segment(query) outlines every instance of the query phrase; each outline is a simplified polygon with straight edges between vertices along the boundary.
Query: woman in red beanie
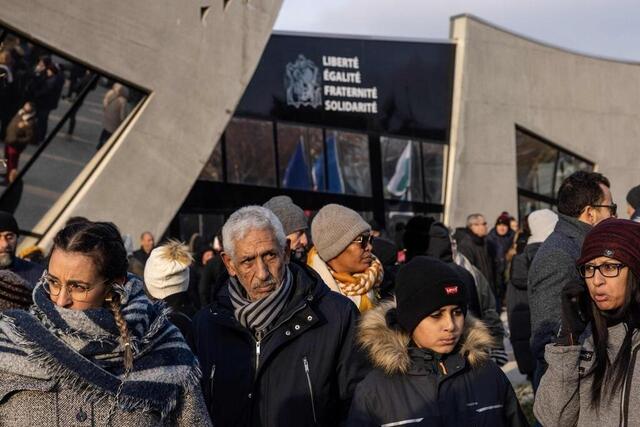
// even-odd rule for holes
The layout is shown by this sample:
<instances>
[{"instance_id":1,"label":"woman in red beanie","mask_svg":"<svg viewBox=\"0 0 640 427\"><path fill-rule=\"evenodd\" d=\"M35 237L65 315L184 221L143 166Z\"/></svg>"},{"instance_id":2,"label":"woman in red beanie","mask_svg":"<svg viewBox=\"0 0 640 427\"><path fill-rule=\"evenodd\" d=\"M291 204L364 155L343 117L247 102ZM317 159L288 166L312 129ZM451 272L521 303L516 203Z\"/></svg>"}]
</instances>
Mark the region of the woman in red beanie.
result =
<instances>
[{"instance_id":1,"label":"woman in red beanie","mask_svg":"<svg viewBox=\"0 0 640 427\"><path fill-rule=\"evenodd\" d=\"M538 420L544 425L606 426L611 425L640 425L640 365L636 364L640 341L640 286L640 223L612 218L602 222L590 231L585 239L577 266L584 281L567 284L562 291L562 321L556 344L547 344L544 354L549 367L542 379L536 397L534 412Z\"/></svg>"}]
</instances>

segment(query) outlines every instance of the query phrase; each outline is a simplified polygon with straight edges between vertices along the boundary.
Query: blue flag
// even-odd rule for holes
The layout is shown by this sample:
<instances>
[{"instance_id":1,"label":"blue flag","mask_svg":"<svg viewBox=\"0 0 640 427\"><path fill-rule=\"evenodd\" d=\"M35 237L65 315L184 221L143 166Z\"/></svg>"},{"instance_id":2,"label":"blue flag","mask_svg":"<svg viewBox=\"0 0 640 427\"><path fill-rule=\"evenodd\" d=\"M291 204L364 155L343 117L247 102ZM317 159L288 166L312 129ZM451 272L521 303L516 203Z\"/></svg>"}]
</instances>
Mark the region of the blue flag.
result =
<instances>
[{"instance_id":1,"label":"blue flag","mask_svg":"<svg viewBox=\"0 0 640 427\"><path fill-rule=\"evenodd\" d=\"M289 160L287 167L285 171L282 183L284 188L290 188L307 190L311 190L311 184L309 176L309 170L304 157L304 141L302 135L293 154Z\"/></svg>"},{"instance_id":2,"label":"blue flag","mask_svg":"<svg viewBox=\"0 0 640 427\"><path fill-rule=\"evenodd\" d=\"M336 131L330 132L328 130L326 140L326 152L317 158L313 166L313 171L314 190L321 191L327 191L337 193L345 193L344 181L342 175L337 147L336 135ZM325 177L325 167L324 169L325 156L327 161L328 183Z\"/></svg>"}]
</instances>

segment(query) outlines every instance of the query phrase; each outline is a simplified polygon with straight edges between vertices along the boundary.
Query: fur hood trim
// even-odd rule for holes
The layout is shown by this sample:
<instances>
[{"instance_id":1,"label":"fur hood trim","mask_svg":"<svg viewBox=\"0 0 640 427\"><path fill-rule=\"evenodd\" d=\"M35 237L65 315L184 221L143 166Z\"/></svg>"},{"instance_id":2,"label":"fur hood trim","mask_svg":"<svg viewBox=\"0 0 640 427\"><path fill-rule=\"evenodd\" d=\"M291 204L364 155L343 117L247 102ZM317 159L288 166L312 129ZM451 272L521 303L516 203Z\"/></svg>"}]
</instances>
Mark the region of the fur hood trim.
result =
<instances>
[{"instance_id":1,"label":"fur hood trim","mask_svg":"<svg viewBox=\"0 0 640 427\"><path fill-rule=\"evenodd\" d=\"M411 365L411 361L408 351L408 345L411 337L405 332L399 329L394 329L387 324L386 317L388 311L396 307L395 301L385 301L375 308L364 313L359 323L357 341L367 353L374 366L382 370L388 375L397 374L407 374ZM494 345L494 340L483 322L468 315L465 319L464 330L456 350L463 355L472 368L480 366L489 360L490 350Z\"/></svg>"}]
</instances>

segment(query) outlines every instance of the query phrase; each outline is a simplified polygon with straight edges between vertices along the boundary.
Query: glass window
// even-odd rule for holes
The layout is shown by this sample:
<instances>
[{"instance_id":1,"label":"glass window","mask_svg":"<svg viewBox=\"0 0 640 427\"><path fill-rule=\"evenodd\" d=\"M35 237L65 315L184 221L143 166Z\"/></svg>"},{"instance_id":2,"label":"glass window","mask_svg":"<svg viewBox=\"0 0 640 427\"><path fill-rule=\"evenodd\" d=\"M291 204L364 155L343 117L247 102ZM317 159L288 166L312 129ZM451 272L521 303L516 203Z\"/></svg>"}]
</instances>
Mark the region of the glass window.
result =
<instances>
[{"instance_id":1,"label":"glass window","mask_svg":"<svg viewBox=\"0 0 640 427\"><path fill-rule=\"evenodd\" d=\"M322 183L318 179L324 175L324 170L322 129L296 125L292 125L277 123L277 134L280 177L280 184L282 188L321 191L325 189Z\"/></svg>"},{"instance_id":2,"label":"glass window","mask_svg":"<svg viewBox=\"0 0 640 427\"><path fill-rule=\"evenodd\" d=\"M593 165L576 157L560 151L556 173L554 193L556 194L563 180L578 170L593 171Z\"/></svg>"},{"instance_id":3,"label":"glass window","mask_svg":"<svg viewBox=\"0 0 640 427\"><path fill-rule=\"evenodd\" d=\"M380 137L383 183L384 195L385 199L396 199L410 201L423 201L422 192L423 190L421 170L420 147L420 142L403 139L387 137Z\"/></svg>"},{"instance_id":4,"label":"glass window","mask_svg":"<svg viewBox=\"0 0 640 427\"><path fill-rule=\"evenodd\" d=\"M524 218L530 213L536 210L543 209L551 209L554 207L552 204L539 200L520 195L518 197L518 206L519 214L520 218Z\"/></svg>"},{"instance_id":5,"label":"glass window","mask_svg":"<svg viewBox=\"0 0 640 427\"><path fill-rule=\"evenodd\" d=\"M517 169L518 183L518 187L549 197L553 197L554 193L554 188L555 168L558 155L558 150L551 146L535 138L530 135L517 130L516 136Z\"/></svg>"},{"instance_id":6,"label":"glass window","mask_svg":"<svg viewBox=\"0 0 640 427\"><path fill-rule=\"evenodd\" d=\"M573 173L580 170L593 171L594 164L568 152L523 129L516 127L516 146L519 201L519 211L521 218L534 210L554 207L557 192L563 180Z\"/></svg>"},{"instance_id":7,"label":"glass window","mask_svg":"<svg viewBox=\"0 0 640 427\"><path fill-rule=\"evenodd\" d=\"M224 141L220 140L216 145L209 159L205 165L200 175L199 179L209 181L219 182L223 182L222 146Z\"/></svg>"},{"instance_id":8,"label":"glass window","mask_svg":"<svg viewBox=\"0 0 640 427\"><path fill-rule=\"evenodd\" d=\"M446 146L441 144L422 143L422 148L423 168L425 187L425 202L438 204L442 203L443 195L444 171L445 154Z\"/></svg>"},{"instance_id":9,"label":"glass window","mask_svg":"<svg viewBox=\"0 0 640 427\"><path fill-rule=\"evenodd\" d=\"M365 196L371 196L371 183L368 136L363 134L333 130L326 130L326 169L328 177L326 181L327 191L332 192ZM318 172L322 174L317 182L323 183L324 170Z\"/></svg>"},{"instance_id":10,"label":"glass window","mask_svg":"<svg viewBox=\"0 0 640 427\"><path fill-rule=\"evenodd\" d=\"M227 172L227 182L232 183L276 187L275 159L272 123L267 121L238 118L232 118L225 131L225 141Z\"/></svg>"},{"instance_id":11,"label":"glass window","mask_svg":"<svg viewBox=\"0 0 640 427\"><path fill-rule=\"evenodd\" d=\"M102 146L111 144L111 135L117 135L127 123L132 113L146 95L127 84L110 79L83 65L56 54L30 40L8 31L0 47L0 132L0 140L4 141L4 156L6 163L0 171L4 175L0 181L1 209L13 212L23 230L31 231L74 181Z\"/></svg>"}]
</instances>

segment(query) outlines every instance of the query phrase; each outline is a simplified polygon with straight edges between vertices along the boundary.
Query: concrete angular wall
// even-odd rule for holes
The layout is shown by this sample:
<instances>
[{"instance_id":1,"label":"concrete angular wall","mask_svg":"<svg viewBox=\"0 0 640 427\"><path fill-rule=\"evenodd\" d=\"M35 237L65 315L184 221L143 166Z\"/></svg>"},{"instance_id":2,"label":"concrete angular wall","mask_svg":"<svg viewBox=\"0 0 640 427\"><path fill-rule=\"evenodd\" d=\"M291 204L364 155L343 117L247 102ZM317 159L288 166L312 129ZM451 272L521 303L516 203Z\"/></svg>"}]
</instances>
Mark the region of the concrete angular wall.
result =
<instances>
[{"instance_id":1,"label":"concrete angular wall","mask_svg":"<svg viewBox=\"0 0 640 427\"><path fill-rule=\"evenodd\" d=\"M517 213L517 191L515 125L520 125L575 153L595 162L596 169L611 180L614 200L621 206L621 216L626 217L624 211L626 193L632 186L640 184L640 157L637 153L640 140L640 64L592 57L531 40L492 25L472 16L462 15L451 19L451 39L457 43L456 66L446 207L446 222L453 226L464 225L467 215L474 212L485 213L490 226L501 210Z\"/></svg>"},{"instance_id":2,"label":"concrete angular wall","mask_svg":"<svg viewBox=\"0 0 640 427\"><path fill-rule=\"evenodd\" d=\"M251 77L270 34L282 0L108 0L1 0L0 5L0 23L103 72L146 89L150 95L127 127L108 148L100 152L34 230L45 235L39 244L46 246L55 232L70 215L83 215L92 219L114 221L124 233L136 234L148 229L158 235L165 230L200 173Z\"/></svg>"}]
</instances>

